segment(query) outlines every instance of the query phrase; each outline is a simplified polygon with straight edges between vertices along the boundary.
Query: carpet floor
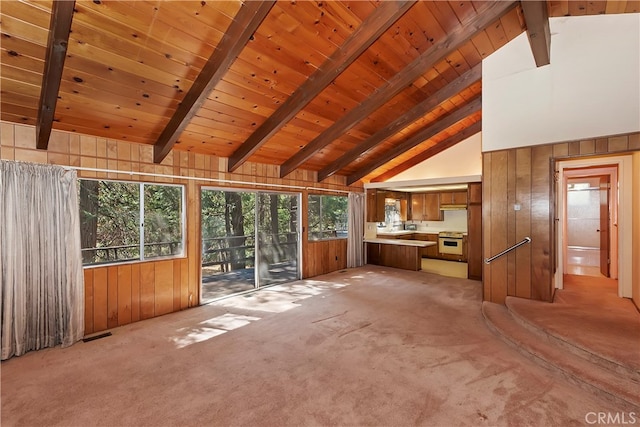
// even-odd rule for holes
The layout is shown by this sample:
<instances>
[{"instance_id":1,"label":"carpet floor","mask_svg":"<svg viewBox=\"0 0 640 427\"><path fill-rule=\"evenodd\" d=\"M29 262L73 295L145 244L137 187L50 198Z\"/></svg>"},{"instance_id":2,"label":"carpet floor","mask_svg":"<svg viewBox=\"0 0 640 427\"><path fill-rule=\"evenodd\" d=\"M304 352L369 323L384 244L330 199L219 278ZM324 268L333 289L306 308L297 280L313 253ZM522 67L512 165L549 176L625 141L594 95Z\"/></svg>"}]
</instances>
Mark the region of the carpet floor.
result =
<instances>
[{"instance_id":1,"label":"carpet floor","mask_svg":"<svg viewBox=\"0 0 640 427\"><path fill-rule=\"evenodd\" d=\"M172 426L409 426L556 426L585 425L590 413L619 413L615 405L573 385L521 355L488 330L481 313L481 282L374 266L365 266L270 288L114 329L111 336L63 349L57 348L30 353L1 363L1 426Z\"/></svg>"}]
</instances>

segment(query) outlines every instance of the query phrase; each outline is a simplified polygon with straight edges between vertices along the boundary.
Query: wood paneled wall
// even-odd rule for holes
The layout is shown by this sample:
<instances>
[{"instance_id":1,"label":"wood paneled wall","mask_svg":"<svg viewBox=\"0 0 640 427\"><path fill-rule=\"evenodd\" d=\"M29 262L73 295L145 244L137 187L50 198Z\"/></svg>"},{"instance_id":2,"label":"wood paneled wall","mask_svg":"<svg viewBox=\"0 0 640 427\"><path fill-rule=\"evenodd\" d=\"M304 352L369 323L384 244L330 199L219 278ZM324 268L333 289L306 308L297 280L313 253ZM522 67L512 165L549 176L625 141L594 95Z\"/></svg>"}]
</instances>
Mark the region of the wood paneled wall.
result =
<instances>
[{"instance_id":1,"label":"wood paneled wall","mask_svg":"<svg viewBox=\"0 0 640 427\"><path fill-rule=\"evenodd\" d=\"M302 216L303 232L303 277L307 278L346 267L346 239L321 242L307 242L306 198L310 191L288 188L286 186L323 188L344 191L363 191L361 186L347 186L345 176L334 176L321 183L316 182L316 172L305 170L294 171L287 179L280 179L277 166L246 162L236 173L226 173L228 159L173 150L161 164L153 164L153 146L53 130L48 151L36 150L36 127L0 121L0 159L69 166L113 170L118 172L78 171L78 177L184 184L187 203L187 219L186 254L184 258L139 262L109 266L86 267L84 271L85 283L85 334L90 334L145 319L199 305L200 271L200 188L204 186L262 189L258 184L269 184L268 190L303 193ZM254 184L241 185L225 183L215 180L240 181ZM141 172L149 175L130 174L129 172ZM170 175L175 177L155 176L151 174ZM202 180L181 178L192 177Z\"/></svg>"},{"instance_id":2,"label":"wood paneled wall","mask_svg":"<svg viewBox=\"0 0 640 427\"><path fill-rule=\"evenodd\" d=\"M335 239L324 241L307 243L304 258L303 277L311 277L346 268L347 264L346 256L347 256L347 239Z\"/></svg>"},{"instance_id":3,"label":"wood paneled wall","mask_svg":"<svg viewBox=\"0 0 640 427\"><path fill-rule=\"evenodd\" d=\"M503 304L507 295L551 302L553 296L553 276L555 269L554 204L555 194L555 164L557 160L585 157L594 157L640 150L640 133L511 149L483 153L483 250L485 258L498 253L528 236L533 240L529 243L483 267L484 300ZM516 204L520 205L520 210L513 209Z\"/></svg>"},{"instance_id":4,"label":"wood paneled wall","mask_svg":"<svg viewBox=\"0 0 640 427\"><path fill-rule=\"evenodd\" d=\"M116 265L106 267L84 269L85 300L85 335L184 309L194 305L191 299L197 289L189 289L188 270L188 258L179 259Z\"/></svg>"}]
</instances>

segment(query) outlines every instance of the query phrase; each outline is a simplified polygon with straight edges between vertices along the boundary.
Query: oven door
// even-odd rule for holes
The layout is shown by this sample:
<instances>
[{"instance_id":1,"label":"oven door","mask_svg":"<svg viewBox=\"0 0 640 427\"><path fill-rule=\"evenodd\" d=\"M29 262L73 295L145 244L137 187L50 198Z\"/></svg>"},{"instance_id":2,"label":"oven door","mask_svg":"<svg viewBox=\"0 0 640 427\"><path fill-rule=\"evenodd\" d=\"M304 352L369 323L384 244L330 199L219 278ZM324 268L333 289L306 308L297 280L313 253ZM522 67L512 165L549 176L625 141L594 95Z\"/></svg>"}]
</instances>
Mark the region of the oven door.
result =
<instances>
[{"instance_id":1,"label":"oven door","mask_svg":"<svg viewBox=\"0 0 640 427\"><path fill-rule=\"evenodd\" d=\"M439 237L439 252L443 254L447 254L462 255L462 238L451 238Z\"/></svg>"}]
</instances>

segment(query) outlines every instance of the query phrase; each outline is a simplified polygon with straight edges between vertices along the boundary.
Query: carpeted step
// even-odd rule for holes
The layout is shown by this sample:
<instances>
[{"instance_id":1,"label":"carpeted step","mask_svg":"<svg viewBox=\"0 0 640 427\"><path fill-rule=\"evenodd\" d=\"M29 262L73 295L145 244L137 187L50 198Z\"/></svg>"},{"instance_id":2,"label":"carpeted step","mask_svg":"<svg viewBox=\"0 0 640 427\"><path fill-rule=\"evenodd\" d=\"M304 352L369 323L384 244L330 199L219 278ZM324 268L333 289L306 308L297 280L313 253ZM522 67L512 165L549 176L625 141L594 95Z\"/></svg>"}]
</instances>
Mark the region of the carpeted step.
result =
<instances>
[{"instance_id":1,"label":"carpeted step","mask_svg":"<svg viewBox=\"0 0 640 427\"><path fill-rule=\"evenodd\" d=\"M545 302L508 296L505 303L510 313L519 324L541 338L548 340L555 345L605 369L611 370L636 382L640 383L640 372L639 365L640 361L634 353L622 355L625 349L619 348L624 344L608 342L605 341L616 332L608 330L605 337L587 329L584 325L588 320L579 312L575 317L580 317L583 323L575 323L575 329L564 330L560 328L556 329L549 327L549 321L554 322L554 314L557 323L570 321L575 320L570 317L570 307L563 307L560 303L552 306ZM536 319L541 316L544 322Z\"/></svg>"},{"instance_id":2,"label":"carpeted step","mask_svg":"<svg viewBox=\"0 0 640 427\"><path fill-rule=\"evenodd\" d=\"M628 406L630 410L640 410L640 384L623 375L604 368L599 365L569 353L548 339L535 334L520 324L508 310L506 306L485 301L482 305L482 312L488 326L492 330L504 341L518 350L525 356L558 373L571 382L599 396L621 405Z\"/></svg>"}]
</instances>

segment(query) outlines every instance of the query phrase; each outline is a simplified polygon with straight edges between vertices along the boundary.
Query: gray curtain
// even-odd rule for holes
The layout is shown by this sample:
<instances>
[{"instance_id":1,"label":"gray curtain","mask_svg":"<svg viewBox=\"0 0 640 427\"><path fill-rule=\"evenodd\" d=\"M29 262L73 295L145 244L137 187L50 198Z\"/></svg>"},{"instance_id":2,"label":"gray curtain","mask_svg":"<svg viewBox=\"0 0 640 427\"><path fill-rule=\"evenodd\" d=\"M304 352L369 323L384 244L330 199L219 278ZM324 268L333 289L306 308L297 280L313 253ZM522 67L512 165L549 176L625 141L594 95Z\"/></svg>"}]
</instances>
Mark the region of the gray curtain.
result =
<instances>
[{"instance_id":1,"label":"gray curtain","mask_svg":"<svg viewBox=\"0 0 640 427\"><path fill-rule=\"evenodd\" d=\"M365 197L363 193L350 192L348 196L348 216L347 265L348 268L363 266L363 249L364 227L364 209Z\"/></svg>"},{"instance_id":2,"label":"gray curtain","mask_svg":"<svg viewBox=\"0 0 640 427\"><path fill-rule=\"evenodd\" d=\"M0 307L1 360L21 355L28 351L59 345L69 346L83 337L84 329L84 297L77 188L77 173L57 166L4 161L0 161L0 258L1 284Z\"/></svg>"}]
</instances>

